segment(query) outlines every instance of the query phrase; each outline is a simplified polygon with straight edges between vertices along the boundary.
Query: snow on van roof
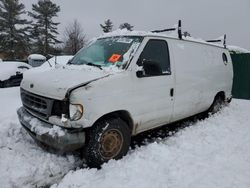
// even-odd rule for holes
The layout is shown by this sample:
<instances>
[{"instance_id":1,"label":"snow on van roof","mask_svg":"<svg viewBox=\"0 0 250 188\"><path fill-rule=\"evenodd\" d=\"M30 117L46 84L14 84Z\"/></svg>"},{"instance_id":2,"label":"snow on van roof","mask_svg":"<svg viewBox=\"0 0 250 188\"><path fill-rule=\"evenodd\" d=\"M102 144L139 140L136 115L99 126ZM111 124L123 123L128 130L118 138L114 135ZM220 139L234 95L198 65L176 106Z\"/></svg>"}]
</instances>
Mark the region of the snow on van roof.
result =
<instances>
[{"instance_id":1,"label":"snow on van roof","mask_svg":"<svg viewBox=\"0 0 250 188\"><path fill-rule=\"evenodd\" d=\"M172 31L165 33L145 32L147 31L130 31L126 29L119 29L108 33L104 33L104 34L98 37L99 38L113 37L120 36L143 36L143 37L147 36L164 37L175 39L179 39L177 31ZM204 40L200 38L196 38L188 36L182 36L184 41L188 41L201 43L223 48L224 47L223 44L217 43L211 43L207 42Z\"/></svg>"},{"instance_id":2,"label":"snow on van roof","mask_svg":"<svg viewBox=\"0 0 250 188\"><path fill-rule=\"evenodd\" d=\"M169 32L169 34L168 35L160 33L156 33L143 31L130 31L126 29L117 29L117 30L107 33L105 33L99 37L98 38L114 37L117 36L157 36L164 37L177 38L177 34L176 36L172 33L174 32Z\"/></svg>"},{"instance_id":3,"label":"snow on van roof","mask_svg":"<svg viewBox=\"0 0 250 188\"><path fill-rule=\"evenodd\" d=\"M46 58L46 57L40 54L32 54L28 56L28 59L41 59L45 60Z\"/></svg>"}]
</instances>

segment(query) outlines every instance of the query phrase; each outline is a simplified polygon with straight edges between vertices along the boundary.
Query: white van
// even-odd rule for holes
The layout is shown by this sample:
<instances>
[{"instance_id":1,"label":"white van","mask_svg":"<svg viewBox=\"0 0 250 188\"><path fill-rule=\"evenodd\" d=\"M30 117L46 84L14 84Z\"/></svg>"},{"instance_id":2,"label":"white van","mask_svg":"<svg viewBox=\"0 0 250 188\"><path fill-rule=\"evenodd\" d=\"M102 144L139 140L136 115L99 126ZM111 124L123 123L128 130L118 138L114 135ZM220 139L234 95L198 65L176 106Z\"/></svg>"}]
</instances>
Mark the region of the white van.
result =
<instances>
[{"instance_id":1,"label":"white van","mask_svg":"<svg viewBox=\"0 0 250 188\"><path fill-rule=\"evenodd\" d=\"M35 73L31 70L25 74L21 86L21 95L23 106L18 110L19 120L23 126L35 140L54 148L61 150L74 150L83 148L88 163L93 166L97 166L111 159L118 159L125 155L129 149L131 137L139 133L203 112L216 110L217 105L223 102L230 101L232 97L231 93L233 78L232 62L229 53L226 48L213 45L209 43L176 38L158 34L133 32L126 34L108 35L99 38L77 53L68 65Z\"/></svg>"}]
</instances>

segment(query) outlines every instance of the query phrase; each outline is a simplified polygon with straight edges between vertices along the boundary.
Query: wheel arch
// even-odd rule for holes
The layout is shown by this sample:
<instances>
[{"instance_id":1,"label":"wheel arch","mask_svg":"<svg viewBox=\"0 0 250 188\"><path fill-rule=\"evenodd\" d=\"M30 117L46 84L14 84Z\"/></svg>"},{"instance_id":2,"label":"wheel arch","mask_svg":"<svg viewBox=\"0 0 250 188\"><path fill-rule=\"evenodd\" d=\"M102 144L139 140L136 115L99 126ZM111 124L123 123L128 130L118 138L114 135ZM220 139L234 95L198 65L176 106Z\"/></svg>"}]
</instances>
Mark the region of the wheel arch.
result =
<instances>
[{"instance_id":1,"label":"wheel arch","mask_svg":"<svg viewBox=\"0 0 250 188\"><path fill-rule=\"evenodd\" d=\"M221 99L225 101L226 99L226 95L224 91L219 91L219 93L218 91L212 100L212 103L210 104L209 109L210 109L218 97L219 97L223 98Z\"/></svg>"},{"instance_id":2,"label":"wheel arch","mask_svg":"<svg viewBox=\"0 0 250 188\"><path fill-rule=\"evenodd\" d=\"M128 126L131 133L133 133L134 126L134 122L132 118L130 113L128 111L124 110L119 110L111 112L110 112L106 114L103 115L95 121L93 125L94 125L98 122L105 119L116 118L120 118L124 121L125 121Z\"/></svg>"},{"instance_id":3,"label":"wheel arch","mask_svg":"<svg viewBox=\"0 0 250 188\"><path fill-rule=\"evenodd\" d=\"M226 95L224 91L221 91L219 92L215 95L214 100L218 97L221 97L225 102L226 98Z\"/></svg>"}]
</instances>

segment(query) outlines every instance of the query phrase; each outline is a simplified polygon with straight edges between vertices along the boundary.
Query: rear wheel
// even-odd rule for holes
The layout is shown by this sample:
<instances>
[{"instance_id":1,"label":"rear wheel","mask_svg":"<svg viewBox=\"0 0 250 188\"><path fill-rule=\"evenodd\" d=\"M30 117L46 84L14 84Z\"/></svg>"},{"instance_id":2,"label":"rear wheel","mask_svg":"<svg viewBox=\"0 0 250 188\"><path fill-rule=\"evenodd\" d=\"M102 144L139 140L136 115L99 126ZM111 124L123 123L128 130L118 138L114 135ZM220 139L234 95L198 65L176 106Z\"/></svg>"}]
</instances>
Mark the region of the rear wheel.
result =
<instances>
[{"instance_id":1,"label":"rear wheel","mask_svg":"<svg viewBox=\"0 0 250 188\"><path fill-rule=\"evenodd\" d=\"M224 107L226 103L225 101L221 95L217 95L214 100L213 104L211 106L208 111L209 113L214 114L218 112L222 109L223 105Z\"/></svg>"},{"instance_id":2,"label":"rear wheel","mask_svg":"<svg viewBox=\"0 0 250 188\"><path fill-rule=\"evenodd\" d=\"M0 81L0 88L5 88L5 81Z\"/></svg>"},{"instance_id":3,"label":"rear wheel","mask_svg":"<svg viewBox=\"0 0 250 188\"><path fill-rule=\"evenodd\" d=\"M104 163L112 159L119 159L126 155L129 149L131 138L131 133L128 126L122 119L118 118L110 119L100 121L96 123L92 129L88 131L88 142L85 149L85 156L87 163L90 167L100 167Z\"/></svg>"}]
</instances>

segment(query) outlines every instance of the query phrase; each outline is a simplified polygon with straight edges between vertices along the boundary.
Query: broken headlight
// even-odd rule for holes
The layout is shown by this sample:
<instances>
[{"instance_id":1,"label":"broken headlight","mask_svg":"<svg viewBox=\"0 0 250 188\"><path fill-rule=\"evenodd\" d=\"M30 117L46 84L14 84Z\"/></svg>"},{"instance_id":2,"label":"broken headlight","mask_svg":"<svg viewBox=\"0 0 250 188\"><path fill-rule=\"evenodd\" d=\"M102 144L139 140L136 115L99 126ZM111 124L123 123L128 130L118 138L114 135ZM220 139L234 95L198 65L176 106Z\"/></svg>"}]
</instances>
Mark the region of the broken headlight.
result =
<instances>
[{"instance_id":1,"label":"broken headlight","mask_svg":"<svg viewBox=\"0 0 250 188\"><path fill-rule=\"evenodd\" d=\"M82 116L83 114L83 106L80 104L70 104L69 108L70 116L70 120L73 121L79 120Z\"/></svg>"}]
</instances>

